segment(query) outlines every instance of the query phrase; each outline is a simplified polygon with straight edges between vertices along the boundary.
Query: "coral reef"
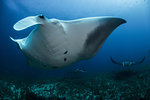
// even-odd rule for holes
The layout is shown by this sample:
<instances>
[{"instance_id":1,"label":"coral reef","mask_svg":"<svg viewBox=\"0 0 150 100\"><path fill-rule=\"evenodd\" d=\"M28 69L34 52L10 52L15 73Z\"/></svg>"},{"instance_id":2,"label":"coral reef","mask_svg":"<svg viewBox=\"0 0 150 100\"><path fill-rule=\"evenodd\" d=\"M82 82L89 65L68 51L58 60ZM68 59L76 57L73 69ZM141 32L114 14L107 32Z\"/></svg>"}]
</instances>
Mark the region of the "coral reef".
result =
<instances>
[{"instance_id":1,"label":"coral reef","mask_svg":"<svg viewBox=\"0 0 150 100\"><path fill-rule=\"evenodd\" d=\"M150 100L150 85L149 87L150 81L150 70L146 70L140 71L136 70L138 71L122 71L109 73L101 74L94 76L93 76L86 78L82 78L72 79L68 78L56 80L47 80L43 82L43 80L31 82L32 83L24 82L13 82L2 80L0 82L0 100L51 100Z\"/></svg>"}]
</instances>

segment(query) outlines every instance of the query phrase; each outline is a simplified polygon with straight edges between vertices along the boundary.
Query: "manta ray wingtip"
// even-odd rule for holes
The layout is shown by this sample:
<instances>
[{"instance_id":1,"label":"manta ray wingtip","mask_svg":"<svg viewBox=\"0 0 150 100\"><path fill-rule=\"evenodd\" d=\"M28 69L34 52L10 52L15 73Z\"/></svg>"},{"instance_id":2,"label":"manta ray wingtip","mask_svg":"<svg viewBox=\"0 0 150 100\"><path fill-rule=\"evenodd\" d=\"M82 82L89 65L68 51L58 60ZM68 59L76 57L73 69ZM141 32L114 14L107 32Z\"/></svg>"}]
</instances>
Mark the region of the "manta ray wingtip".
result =
<instances>
[{"instance_id":1,"label":"manta ray wingtip","mask_svg":"<svg viewBox=\"0 0 150 100\"><path fill-rule=\"evenodd\" d=\"M127 21L123 18L118 17L116 18L120 19L121 23L124 24L122 23L127 23Z\"/></svg>"},{"instance_id":2,"label":"manta ray wingtip","mask_svg":"<svg viewBox=\"0 0 150 100\"><path fill-rule=\"evenodd\" d=\"M10 36L9 38L13 41L16 42L16 40Z\"/></svg>"},{"instance_id":3,"label":"manta ray wingtip","mask_svg":"<svg viewBox=\"0 0 150 100\"><path fill-rule=\"evenodd\" d=\"M127 22L124 18L116 17L117 21L122 24L127 23Z\"/></svg>"},{"instance_id":4,"label":"manta ray wingtip","mask_svg":"<svg viewBox=\"0 0 150 100\"><path fill-rule=\"evenodd\" d=\"M127 23L127 21L126 20L121 18L123 23Z\"/></svg>"},{"instance_id":5,"label":"manta ray wingtip","mask_svg":"<svg viewBox=\"0 0 150 100\"><path fill-rule=\"evenodd\" d=\"M13 38L10 36L9 38L14 42L18 43L19 41L18 40Z\"/></svg>"}]
</instances>

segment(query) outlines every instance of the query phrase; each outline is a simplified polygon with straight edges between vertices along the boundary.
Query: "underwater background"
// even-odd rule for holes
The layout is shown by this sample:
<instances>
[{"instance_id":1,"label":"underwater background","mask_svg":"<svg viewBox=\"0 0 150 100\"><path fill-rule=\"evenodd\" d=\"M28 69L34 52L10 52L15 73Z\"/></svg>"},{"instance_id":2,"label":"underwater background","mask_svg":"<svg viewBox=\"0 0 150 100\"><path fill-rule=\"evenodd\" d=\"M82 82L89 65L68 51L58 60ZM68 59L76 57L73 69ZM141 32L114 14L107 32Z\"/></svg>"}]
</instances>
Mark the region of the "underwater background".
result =
<instances>
[{"instance_id":1,"label":"underwater background","mask_svg":"<svg viewBox=\"0 0 150 100\"><path fill-rule=\"evenodd\" d=\"M144 79L138 79L142 83L141 88L139 86L139 95L134 96L132 97L137 97L145 99L144 95L145 96L149 88L150 78L149 72L150 72L150 0L0 0L0 23L0 34L1 32L0 41L0 79L5 80L11 88L15 82L13 81L21 81L19 80L28 81L37 80L42 83L35 83L43 85L43 84L47 79L47 82L56 80L51 84L47 84L46 88L47 87L56 87L51 91L57 90L57 85L63 87L62 91L69 88L75 86L70 84L75 84L79 87L86 83L87 87L82 88L88 91L88 87L94 88L99 84L107 85L108 80L110 84L116 84L113 86L118 86L118 83L122 87L127 84L129 85L125 87L131 87L128 83L132 82L132 85L137 85L137 79L138 75L146 78L145 82L147 85L143 88L142 93L140 90L144 83ZM120 26L112 32L98 52L95 56L88 60L81 61L66 68L53 70L45 69L34 68L27 66L25 57L14 42L10 38L10 36L16 39L27 37L33 28L33 27L27 29L22 31L15 31L12 26L19 20L25 17L38 15L42 14L49 18L54 18L62 20L70 20L87 17L106 16L116 16L124 19L128 22ZM103 93L97 94L93 94L93 97L85 97L79 96L81 90L77 96L72 95L67 98L66 94L74 94L70 92L65 94L62 99L73 100L101 100L106 99L119 100L127 100L127 96L125 94L124 99L122 95L115 97L110 97L105 95L101 96ZM125 69L122 67L111 62L110 57L112 56L116 61L120 62L127 59L135 61L140 61L145 55L145 61L141 64L132 67L132 72L128 71L123 74ZM87 71L84 73L70 73L75 69L79 68L83 68ZM22 98L20 97L13 96L20 92L15 92L12 97L8 97L15 100ZM11 92L9 91L2 91L0 97L0 98L4 98L5 92ZM117 74L119 75L119 83L116 78L114 79L111 77ZM33 99L37 99L36 95L31 94L26 98L36 97ZM4 87L3 81L0 82L1 88ZM55 100L59 97L55 95L56 97L49 99L51 100ZM99 95L99 99L94 98L94 95ZM137 100L137 98L131 99L129 96L128 100ZM90 94L86 92L84 95L88 96ZM127 78L128 74L130 79L132 75L132 80ZM126 80L120 81L122 79L125 77ZM93 90L99 93L100 88L99 90ZM105 92L108 89L101 89ZM129 92L128 96L134 93ZM91 83L87 83L90 82L94 82L91 87ZM21 86L17 84L13 86ZM123 87L123 89L119 91L125 91ZM113 94L114 92L112 89L111 91ZM148 91L149 95L150 95L150 90ZM35 85L34 88L38 88ZM33 88L28 90L34 90ZM126 82L126 84L121 82ZM116 94L121 93L117 92ZM36 91L32 91L33 93ZM150 98L146 100L150 100ZM71 80L76 79L73 81ZM75 83L80 82L82 83ZM123 77L120 76L123 75Z\"/></svg>"}]
</instances>

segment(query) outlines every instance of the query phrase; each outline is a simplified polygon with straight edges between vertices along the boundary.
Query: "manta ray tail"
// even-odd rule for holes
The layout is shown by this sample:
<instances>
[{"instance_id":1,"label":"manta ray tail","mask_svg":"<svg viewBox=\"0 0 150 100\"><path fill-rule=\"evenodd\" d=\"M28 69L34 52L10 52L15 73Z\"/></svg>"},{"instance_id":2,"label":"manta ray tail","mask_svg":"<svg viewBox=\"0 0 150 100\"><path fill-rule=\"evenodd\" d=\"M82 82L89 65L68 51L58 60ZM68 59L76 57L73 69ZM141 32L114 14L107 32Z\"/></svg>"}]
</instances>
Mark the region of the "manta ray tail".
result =
<instances>
[{"instance_id":1,"label":"manta ray tail","mask_svg":"<svg viewBox=\"0 0 150 100\"><path fill-rule=\"evenodd\" d=\"M14 29L18 31L23 30L34 25L41 24L45 23L43 22L46 21L47 18L42 15L37 15L39 16L30 16L23 19L17 22L13 27Z\"/></svg>"}]
</instances>

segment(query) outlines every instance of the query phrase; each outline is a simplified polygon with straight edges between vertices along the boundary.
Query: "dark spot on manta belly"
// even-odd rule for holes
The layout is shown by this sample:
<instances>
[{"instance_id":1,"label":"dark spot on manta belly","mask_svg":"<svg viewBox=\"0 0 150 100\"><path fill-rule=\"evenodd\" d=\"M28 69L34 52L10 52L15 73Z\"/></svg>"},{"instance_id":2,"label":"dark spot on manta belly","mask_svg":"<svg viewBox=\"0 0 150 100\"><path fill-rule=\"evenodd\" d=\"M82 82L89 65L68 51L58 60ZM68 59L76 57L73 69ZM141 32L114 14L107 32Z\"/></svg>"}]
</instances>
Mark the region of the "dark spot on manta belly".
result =
<instances>
[{"instance_id":1,"label":"dark spot on manta belly","mask_svg":"<svg viewBox=\"0 0 150 100\"><path fill-rule=\"evenodd\" d=\"M67 60L67 58L64 58L65 63Z\"/></svg>"}]
</instances>

